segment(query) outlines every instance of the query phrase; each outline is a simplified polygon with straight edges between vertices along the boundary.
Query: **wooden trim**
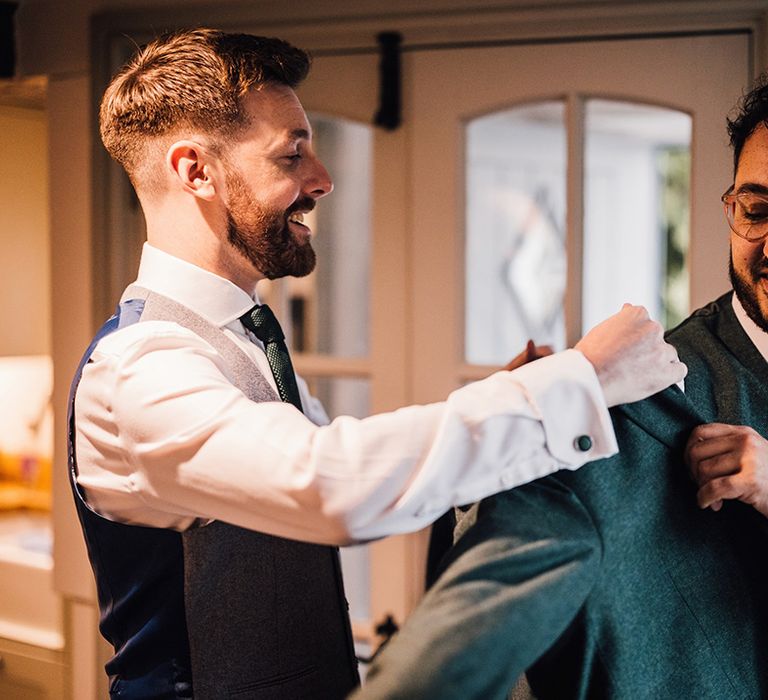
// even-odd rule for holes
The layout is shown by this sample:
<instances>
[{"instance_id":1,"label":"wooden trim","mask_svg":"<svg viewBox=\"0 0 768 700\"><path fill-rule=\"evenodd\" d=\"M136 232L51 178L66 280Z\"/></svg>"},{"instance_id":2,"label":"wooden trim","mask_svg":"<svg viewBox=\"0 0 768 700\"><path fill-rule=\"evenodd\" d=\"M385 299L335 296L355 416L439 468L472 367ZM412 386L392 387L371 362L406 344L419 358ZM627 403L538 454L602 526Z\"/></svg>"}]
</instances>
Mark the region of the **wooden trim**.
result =
<instances>
[{"instance_id":1,"label":"wooden trim","mask_svg":"<svg viewBox=\"0 0 768 700\"><path fill-rule=\"evenodd\" d=\"M456 374L460 384L481 380L500 370L500 366L490 365L459 364Z\"/></svg>"},{"instance_id":2,"label":"wooden trim","mask_svg":"<svg viewBox=\"0 0 768 700\"><path fill-rule=\"evenodd\" d=\"M328 376L348 378L370 378L372 374L372 369L370 360L363 358L348 358L317 354L293 353L292 358L297 372L306 377L324 377Z\"/></svg>"},{"instance_id":3,"label":"wooden trim","mask_svg":"<svg viewBox=\"0 0 768 700\"><path fill-rule=\"evenodd\" d=\"M567 114L566 119L567 146L566 237L566 247L567 271L564 304L566 336L566 344L571 347L582 336L583 292L584 234L584 102L582 97L572 93L567 100Z\"/></svg>"},{"instance_id":4,"label":"wooden trim","mask_svg":"<svg viewBox=\"0 0 768 700\"><path fill-rule=\"evenodd\" d=\"M55 74L62 78L84 75L88 71L87 23L90 17L93 39L125 33L138 41L173 27L202 25L281 36L313 50L365 49L375 51L377 32L391 30L402 32L406 43L461 41L505 37L534 37L638 32L699 31L721 28L744 28L761 33L765 31L765 0L614 0L525 0L419 0L317 0L301 3L278 3L273 0L228 0L186 3L181 0L86 0L65 4L49 0L24 3L24 12L17 13L20 35L19 70L21 75ZM45 28L50 25L62 28L58 33Z\"/></svg>"},{"instance_id":5,"label":"wooden trim","mask_svg":"<svg viewBox=\"0 0 768 700\"><path fill-rule=\"evenodd\" d=\"M744 30L762 32L767 10L763 0L677 0L673 1L655 0L619 0L609 3L586 0L530 0L522 6L509 0L487 0L469 5L463 0L423 0L416 6L407 0L388 2L380 0L317 0L303 5L299 15L292 6L272 2L228 3L185 5L183 11L172 5L161 8L109 11L96 17L94 24L97 33L117 29L128 32L152 29L152 33L193 23L268 35L275 34L317 52L377 51L376 34L383 30L397 30L403 34L405 49L411 44L458 42L497 39L530 39L641 34L645 36L673 32L702 32L716 30Z\"/></svg>"}]
</instances>

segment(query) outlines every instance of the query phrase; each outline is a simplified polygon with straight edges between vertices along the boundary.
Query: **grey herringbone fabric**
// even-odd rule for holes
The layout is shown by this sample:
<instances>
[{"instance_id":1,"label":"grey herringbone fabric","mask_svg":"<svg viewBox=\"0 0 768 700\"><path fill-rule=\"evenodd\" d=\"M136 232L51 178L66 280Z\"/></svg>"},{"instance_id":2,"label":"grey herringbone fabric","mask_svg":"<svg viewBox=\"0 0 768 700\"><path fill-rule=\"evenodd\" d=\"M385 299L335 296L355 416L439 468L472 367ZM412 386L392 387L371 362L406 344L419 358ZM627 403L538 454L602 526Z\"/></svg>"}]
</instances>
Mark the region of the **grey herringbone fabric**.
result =
<instances>
[{"instance_id":1,"label":"grey herringbone fabric","mask_svg":"<svg viewBox=\"0 0 768 700\"><path fill-rule=\"evenodd\" d=\"M184 600L192 669L194 697L199 700L226 700L233 697L244 700L343 700L359 682L338 551L335 547L299 542L241 528L219 520L181 533L184 556ZM125 291L124 298L146 299L141 321L170 320L196 333L219 353L231 382L254 402L275 401L278 397L251 359L218 328L176 301L134 285ZM252 449L259 450L257 435Z\"/></svg>"}]
</instances>

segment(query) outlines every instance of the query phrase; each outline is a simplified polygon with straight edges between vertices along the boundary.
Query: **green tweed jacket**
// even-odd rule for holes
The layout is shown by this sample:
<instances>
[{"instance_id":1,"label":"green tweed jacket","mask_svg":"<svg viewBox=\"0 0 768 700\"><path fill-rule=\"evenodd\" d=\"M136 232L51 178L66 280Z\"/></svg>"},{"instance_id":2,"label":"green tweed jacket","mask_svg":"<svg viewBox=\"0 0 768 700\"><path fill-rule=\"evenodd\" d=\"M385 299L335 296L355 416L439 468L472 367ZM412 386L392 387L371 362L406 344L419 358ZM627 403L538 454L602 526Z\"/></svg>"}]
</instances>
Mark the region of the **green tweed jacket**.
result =
<instances>
[{"instance_id":1,"label":"green tweed jacket","mask_svg":"<svg viewBox=\"0 0 768 700\"><path fill-rule=\"evenodd\" d=\"M682 450L693 426L712 421L747 424L768 436L768 366L740 327L727 294L696 313L667 335L689 368L684 395L676 386L642 402L617 408L612 413L621 453L573 472L561 472L474 505L457 529L458 540L443 562L441 576L404 627L373 664L359 698L504 699L520 674L526 672L536 698L558 700L578 698L730 700L768 698L768 521L743 503L727 502L719 513L697 508L694 486L682 461Z\"/></svg>"}]
</instances>

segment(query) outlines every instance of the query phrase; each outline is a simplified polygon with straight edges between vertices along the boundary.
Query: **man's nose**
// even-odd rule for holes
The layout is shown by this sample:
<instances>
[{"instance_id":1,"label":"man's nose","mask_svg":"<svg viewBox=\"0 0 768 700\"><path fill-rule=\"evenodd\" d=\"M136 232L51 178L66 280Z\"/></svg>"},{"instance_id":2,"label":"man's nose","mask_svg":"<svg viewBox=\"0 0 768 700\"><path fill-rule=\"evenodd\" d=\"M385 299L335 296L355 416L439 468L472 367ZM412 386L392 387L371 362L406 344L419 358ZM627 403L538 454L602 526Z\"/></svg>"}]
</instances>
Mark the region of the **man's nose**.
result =
<instances>
[{"instance_id":1,"label":"man's nose","mask_svg":"<svg viewBox=\"0 0 768 700\"><path fill-rule=\"evenodd\" d=\"M311 176L308 180L306 185L309 195L316 199L323 197L328 194L333 190L333 183L330 175L320 160L315 157L312 166L312 171Z\"/></svg>"}]
</instances>

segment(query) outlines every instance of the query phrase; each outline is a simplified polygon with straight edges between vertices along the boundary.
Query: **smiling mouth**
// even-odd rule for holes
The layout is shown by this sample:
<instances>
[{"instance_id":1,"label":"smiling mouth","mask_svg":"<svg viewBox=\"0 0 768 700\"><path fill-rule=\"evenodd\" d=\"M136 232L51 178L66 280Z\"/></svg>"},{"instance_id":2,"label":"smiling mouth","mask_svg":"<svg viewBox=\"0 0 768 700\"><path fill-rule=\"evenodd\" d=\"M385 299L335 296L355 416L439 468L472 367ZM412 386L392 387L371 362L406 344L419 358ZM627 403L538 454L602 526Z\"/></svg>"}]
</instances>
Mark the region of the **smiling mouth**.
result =
<instances>
[{"instance_id":1,"label":"smiling mouth","mask_svg":"<svg viewBox=\"0 0 768 700\"><path fill-rule=\"evenodd\" d=\"M312 231L309 226L305 223L305 211L293 211L287 218L288 225L294 236L298 236L298 240L307 240L312 236Z\"/></svg>"}]
</instances>

